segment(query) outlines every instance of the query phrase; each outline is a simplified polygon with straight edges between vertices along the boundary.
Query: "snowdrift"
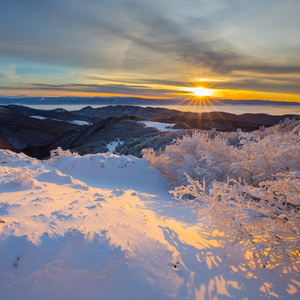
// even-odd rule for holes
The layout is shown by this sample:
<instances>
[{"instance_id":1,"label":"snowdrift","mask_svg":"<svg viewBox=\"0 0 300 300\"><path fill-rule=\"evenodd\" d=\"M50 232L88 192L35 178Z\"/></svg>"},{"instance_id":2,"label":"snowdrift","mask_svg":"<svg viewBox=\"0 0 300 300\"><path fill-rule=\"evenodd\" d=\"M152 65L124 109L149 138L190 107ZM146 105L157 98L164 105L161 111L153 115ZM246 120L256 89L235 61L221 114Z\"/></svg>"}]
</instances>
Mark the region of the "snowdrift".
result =
<instances>
[{"instance_id":1,"label":"snowdrift","mask_svg":"<svg viewBox=\"0 0 300 300\"><path fill-rule=\"evenodd\" d=\"M248 249L242 245L232 248L223 249L226 238L217 237L210 231L207 219L189 210L185 210L175 203L168 191L167 181L158 170L151 168L145 160L132 157L117 156L109 153L82 156L58 149L52 153L52 157L46 161L40 161L6 150L0 151L0 289L1 299L192 299L256 299L260 297L271 298L298 299L300 286L298 270L288 265L281 265L276 268L260 268L252 261L247 258Z\"/></svg>"}]
</instances>

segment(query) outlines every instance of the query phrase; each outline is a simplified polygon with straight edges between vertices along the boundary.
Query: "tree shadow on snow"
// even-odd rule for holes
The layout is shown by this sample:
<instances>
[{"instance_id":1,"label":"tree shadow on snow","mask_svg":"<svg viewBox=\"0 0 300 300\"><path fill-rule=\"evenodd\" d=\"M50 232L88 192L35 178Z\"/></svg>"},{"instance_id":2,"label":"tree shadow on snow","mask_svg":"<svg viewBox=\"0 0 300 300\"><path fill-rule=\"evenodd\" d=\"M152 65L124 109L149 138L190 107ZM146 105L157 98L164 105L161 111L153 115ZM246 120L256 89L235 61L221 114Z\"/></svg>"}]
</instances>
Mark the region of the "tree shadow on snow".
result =
<instances>
[{"instance_id":1,"label":"tree shadow on snow","mask_svg":"<svg viewBox=\"0 0 300 300\"><path fill-rule=\"evenodd\" d=\"M259 268L245 258L246 249L239 249L242 251L235 251L229 248L225 257L224 247L217 247L209 246L214 238L208 241L209 237L203 234L203 239L207 241L195 246L188 244L180 238L179 234L168 227L160 227L163 231L164 236L168 243L176 249L178 253L178 258L173 267L179 276L183 281L176 298L181 299L228 299L232 298L239 299L257 299L260 297L272 298L297 299L297 295L300 289L300 280L297 276L297 272L291 268L286 268L274 270L269 269Z\"/></svg>"}]
</instances>

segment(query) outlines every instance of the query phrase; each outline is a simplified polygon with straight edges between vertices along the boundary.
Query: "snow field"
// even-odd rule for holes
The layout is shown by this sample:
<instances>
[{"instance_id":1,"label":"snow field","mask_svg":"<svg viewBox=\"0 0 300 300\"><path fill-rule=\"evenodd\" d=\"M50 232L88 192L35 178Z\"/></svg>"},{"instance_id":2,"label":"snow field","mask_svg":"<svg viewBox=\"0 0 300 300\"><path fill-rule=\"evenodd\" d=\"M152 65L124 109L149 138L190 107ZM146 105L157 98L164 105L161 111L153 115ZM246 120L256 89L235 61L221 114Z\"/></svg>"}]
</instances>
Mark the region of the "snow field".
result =
<instances>
[{"instance_id":1,"label":"snow field","mask_svg":"<svg viewBox=\"0 0 300 300\"><path fill-rule=\"evenodd\" d=\"M146 121L138 121L138 123L142 123L145 124L146 127L152 127L156 128L161 131L179 131L183 129L173 129L171 128L174 124L158 122Z\"/></svg>"},{"instance_id":2,"label":"snow field","mask_svg":"<svg viewBox=\"0 0 300 300\"><path fill-rule=\"evenodd\" d=\"M112 154L113 153L114 153L117 146L120 144L122 145L124 142L119 140L118 138L116 141L113 141L107 144L106 146Z\"/></svg>"},{"instance_id":3,"label":"snow field","mask_svg":"<svg viewBox=\"0 0 300 300\"><path fill-rule=\"evenodd\" d=\"M275 269L258 269L256 265L246 260L247 250L242 244L239 248L224 250L222 246L226 238L216 237L207 227L209 220L189 210L185 210L173 205L174 201L169 193L166 180L157 170L150 167L145 160L129 156L118 156L110 153L82 156L58 149L49 160L43 162L6 150L0 150L0 219L5 223L0 223L0 287L1 299L63 299L254 299L261 297L270 298L298 299L300 284L297 271L288 266L282 266Z\"/></svg>"}]
</instances>

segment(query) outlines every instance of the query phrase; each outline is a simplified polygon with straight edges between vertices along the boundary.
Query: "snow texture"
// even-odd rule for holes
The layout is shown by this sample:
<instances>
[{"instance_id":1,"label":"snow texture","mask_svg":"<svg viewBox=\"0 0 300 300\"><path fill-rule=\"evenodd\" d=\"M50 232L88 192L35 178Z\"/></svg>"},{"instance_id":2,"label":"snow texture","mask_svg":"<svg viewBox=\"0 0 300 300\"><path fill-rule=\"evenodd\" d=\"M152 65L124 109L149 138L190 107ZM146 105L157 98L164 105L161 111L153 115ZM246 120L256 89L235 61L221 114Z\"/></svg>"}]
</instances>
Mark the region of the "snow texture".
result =
<instances>
[{"instance_id":1,"label":"snow texture","mask_svg":"<svg viewBox=\"0 0 300 300\"><path fill-rule=\"evenodd\" d=\"M168 183L158 170L150 167L145 160L129 156L118 156L111 153L81 156L57 148L49 160L41 161L6 150L0 150L0 291L1 299L45 300L52 299L203 299L249 299L268 298L299 299L300 280L297 270L288 264L272 268L258 268L248 257L248 248L242 244L237 248L223 248L226 237L217 236L208 229L209 222L206 217L174 205L174 201L168 191Z\"/></svg>"}]
</instances>

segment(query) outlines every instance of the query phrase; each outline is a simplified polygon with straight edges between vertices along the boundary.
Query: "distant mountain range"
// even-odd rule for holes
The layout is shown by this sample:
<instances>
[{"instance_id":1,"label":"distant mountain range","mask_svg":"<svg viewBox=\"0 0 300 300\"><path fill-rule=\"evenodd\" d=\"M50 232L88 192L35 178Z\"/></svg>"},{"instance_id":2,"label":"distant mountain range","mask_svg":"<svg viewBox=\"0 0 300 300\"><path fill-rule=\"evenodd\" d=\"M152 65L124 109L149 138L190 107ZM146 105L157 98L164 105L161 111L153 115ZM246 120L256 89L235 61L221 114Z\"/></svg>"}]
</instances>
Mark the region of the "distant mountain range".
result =
<instances>
[{"instance_id":1,"label":"distant mountain range","mask_svg":"<svg viewBox=\"0 0 300 300\"><path fill-rule=\"evenodd\" d=\"M164 105L178 105L182 104L184 105L188 104L190 100L183 101L182 99L153 99L149 98L127 97L19 97L0 97L0 104L4 105L12 104L25 105L80 105L84 104L89 105L155 105L159 106ZM213 99L209 99L208 105L253 105L270 105L274 106L287 105L295 105L300 106L299 102L270 101L264 100L249 100Z\"/></svg>"},{"instance_id":2,"label":"distant mountain range","mask_svg":"<svg viewBox=\"0 0 300 300\"><path fill-rule=\"evenodd\" d=\"M200 113L184 112L163 107L149 107L113 105L96 108L88 106L76 111L68 111L64 109L42 110L16 105L0 106L0 149L9 149L15 151L21 151L33 157L44 158L48 156L51 150L60 147L74 151L82 154L107 152L109 143L117 143L116 153L123 154L131 154L137 157L141 156L141 150L145 148L163 149L175 139L191 133L196 129L209 130L214 128L218 131L229 132L235 131L239 128L243 131L252 131L264 127L272 126L287 118L298 120L299 116L295 115L273 116L266 114L248 114L238 115L222 112ZM176 132L160 131L156 128L144 126L142 122L146 120L167 123L177 129L184 129Z\"/></svg>"}]
</instances>

